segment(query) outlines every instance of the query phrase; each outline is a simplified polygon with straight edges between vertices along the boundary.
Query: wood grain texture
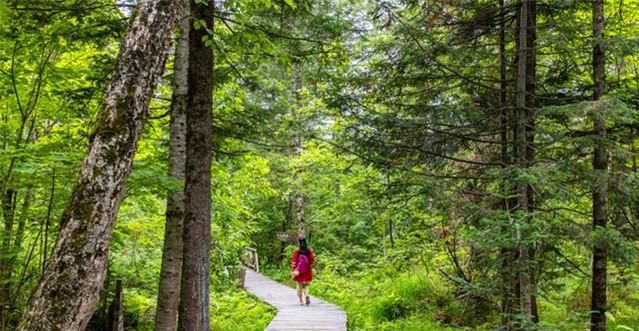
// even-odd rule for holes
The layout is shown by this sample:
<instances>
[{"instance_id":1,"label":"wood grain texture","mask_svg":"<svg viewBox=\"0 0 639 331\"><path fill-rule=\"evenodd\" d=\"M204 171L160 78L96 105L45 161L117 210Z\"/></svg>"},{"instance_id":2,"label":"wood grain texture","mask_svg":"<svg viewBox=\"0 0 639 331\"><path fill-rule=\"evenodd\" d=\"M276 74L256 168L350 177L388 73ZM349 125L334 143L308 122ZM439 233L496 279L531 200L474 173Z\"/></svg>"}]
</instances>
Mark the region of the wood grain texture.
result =
<instances>
[{"instance_id":1,"label":"wood grain texture","mask_svg":"<svg viewBox=\"0 0 639 331\"><path fill-rule=\"evenodd\" d=\"M297 297L294 289L274 281L254 271L246 269L245 289L261 300L276 308L278 312L270 324L267 326L266 331L278 331L293 330L300 331L311 330L334 331L343 331L347 330L347 317L344 311L339 307L335 305L311 296L311 306L300 306L297 302Z\"/></svg>"}]
</instances>

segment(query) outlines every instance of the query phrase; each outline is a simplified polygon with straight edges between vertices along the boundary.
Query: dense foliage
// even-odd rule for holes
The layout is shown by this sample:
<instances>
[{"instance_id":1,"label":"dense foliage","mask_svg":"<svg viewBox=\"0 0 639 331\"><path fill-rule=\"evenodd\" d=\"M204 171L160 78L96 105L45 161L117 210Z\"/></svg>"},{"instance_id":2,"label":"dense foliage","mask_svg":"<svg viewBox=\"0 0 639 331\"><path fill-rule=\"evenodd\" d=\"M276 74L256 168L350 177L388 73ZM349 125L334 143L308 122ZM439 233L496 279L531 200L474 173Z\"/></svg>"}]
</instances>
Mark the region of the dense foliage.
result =
<instances>
[{"instance_id":1,"label":"dense foliage","mask_svg":"<svg viewBox=\"0 0 639 331\"><path fill-rule=\"evenodd\" d=\"M236 279L245 247L256 247L266 275L290 284L288 268L296 236L303 231L316 255L316 277L310 292L345 308L351 330L427 330L494 329L502 324L509 273L530 269L539 322L524 328L550 330L584 330L590 326L592 249L595 242L604 241L608 251L608 330L639 330L639 174L637 170L639 122L639 1L605 1L605 40L592 39L591 2L550 0L536 4L534 84L526 87L530 97L527 134L531 138L525 165L518 164L514 116L516 112L520 1L470 1L216 0L215 25L205 43L215 53L213 122L211 296L211 327L215 330L263 330L275 311L236 287ZM14 330L51 254L81 160L91 140L94 123L134 1L107 0L9 0L0 4L0 197L2 201L2 230L0 234L0 330ZM123 281L126 330L152 330L160 271L167 191L182 186L167 175L169 112L173 74L170 60L160 86L156 90L119 214L109 254L108 278L89 329L101 330L118 279ZM608 226L592 231L592 183L602 175L592 169L593 150L602 145L608 153ZM600 41L606 45L607 94L593 102L592 49ZM522 184L532 202L528 209L509 208ZM604 117L608 133L603 139L591 129L596 118ZM510 260L508 253L523 247L533 252L527 260Z\"/></svg>"}]
</instances>

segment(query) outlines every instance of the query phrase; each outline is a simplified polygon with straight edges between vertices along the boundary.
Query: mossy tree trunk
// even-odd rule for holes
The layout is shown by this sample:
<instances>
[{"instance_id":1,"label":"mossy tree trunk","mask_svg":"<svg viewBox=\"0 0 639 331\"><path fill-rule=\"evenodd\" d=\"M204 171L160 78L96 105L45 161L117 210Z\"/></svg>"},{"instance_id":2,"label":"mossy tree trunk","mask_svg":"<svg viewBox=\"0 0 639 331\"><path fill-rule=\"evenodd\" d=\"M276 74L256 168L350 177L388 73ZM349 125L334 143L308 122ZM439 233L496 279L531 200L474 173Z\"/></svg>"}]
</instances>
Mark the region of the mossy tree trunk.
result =
<instances>
[{"instance_id":1,"label":"mossy tree trunk","mask_svg":"<svg viewBox=\"0 0 639 331\"><path fill-rule=\"evenodd\" d=\"M150 97L163 69L177 15L177 3L171 0L148 0L140 1L130 21L128 30L123 40L110 83L105 95L87 155L84 160L69 203L60 221L60 231L53 253L37 288L31 298L18 330L67 331L84 330L97 306L98 297L104 282L110 241L116 216L125 191L125 183L130 171L139 138L148 115L148 105Z\"/></svg>"},{"instance_id":2,"label":"mossy tree trunk","mask_svg":"<svg viewBox=\"0 0 639 331\"><path fill-rule=\"evenodd\" d=\"M182 263L183 245L184 189L180 188L168 191L164 242L155 323L155 331L176 331L177 318L180 294L180 283ZM189 0L180 0L181 6L179 33L175 50L174 65L174 86L170 112L169 176L183 184L185 176L186 150L186 115L188 84L188 66L190 19L189 20L190 10Z\"/></svg>"},{"instance_id":3,"label":"mossy tree trunk","mask_svg":"<svg viewBox=\"0 0 639 331\"><path fill-rule=\"evenodd\" d=\"M191 0L191 16L200 23L200 27L190 29L189 37L188 84L187 111L185 202L182 273L178 329L185 331L200 331L209 330L209 288L210 276L209 272L210 258L211 183L212 129L213 51L203 40L205 36L212 38L207 31L213 31L214 2Z\"/></svg>"}]
</instances>

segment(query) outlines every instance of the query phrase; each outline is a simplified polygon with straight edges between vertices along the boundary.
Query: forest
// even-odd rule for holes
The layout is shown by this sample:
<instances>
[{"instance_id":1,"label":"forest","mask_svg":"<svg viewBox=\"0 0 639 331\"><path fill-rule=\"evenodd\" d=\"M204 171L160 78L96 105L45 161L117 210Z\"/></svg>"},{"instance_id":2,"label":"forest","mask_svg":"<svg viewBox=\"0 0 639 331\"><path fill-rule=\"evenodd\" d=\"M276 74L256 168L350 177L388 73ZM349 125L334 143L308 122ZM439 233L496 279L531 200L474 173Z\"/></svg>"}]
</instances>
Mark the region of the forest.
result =
<instances>
[{"instance_id":1,"label":"forest","mask_svg":"<svg viewBox=\"0 0 639 331\"><path fill-rule=\"evenodd\" d=\"M248 262L258 262L260 274L292 288L291 259L303 237L313 252L311 294L344 309L348 330L417 330L434 331L491 330L639 331L639 0L0 0L0 331L140 331L265 330L278 310L241 287Z\"/></svg>"}]
</instances>

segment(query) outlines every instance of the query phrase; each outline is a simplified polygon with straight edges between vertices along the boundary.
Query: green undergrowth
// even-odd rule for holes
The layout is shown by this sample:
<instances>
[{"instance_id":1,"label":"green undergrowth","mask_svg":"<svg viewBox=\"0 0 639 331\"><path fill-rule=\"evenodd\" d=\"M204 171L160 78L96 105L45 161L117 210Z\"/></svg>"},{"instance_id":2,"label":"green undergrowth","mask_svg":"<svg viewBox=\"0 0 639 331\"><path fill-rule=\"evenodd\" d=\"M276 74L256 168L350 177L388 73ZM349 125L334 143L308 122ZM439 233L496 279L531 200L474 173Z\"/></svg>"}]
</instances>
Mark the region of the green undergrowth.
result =
<instances>
[{"instance_id":1,"label":"green undergrowth","mask_svg":"<svg viewBox=\"0 0 639 331\"><path fill-rule=\"evenodd\" d=\"M212 331L263 331L275 315L275 309L268 305L251 296L239 288L231 288L220 291L211 291L210 323ZM144 295L138 291L133 290L129 291L125 291L124 300L126 330L149 331L153 330L153 324L155 309L155 298Z\"/></svg>"},{"instance_id":2,"label":"green undergrowth","mask_svg":"<svg viewBox=\"0 0 639 331\"><path fill-rule=\"evenodd\" d=\"M570 331L577 330L587 330L590 326L590 318L588 313L590 308L589 283L586 279L571 277L561 279L561 287L556 290L544 294L539 300L541 320L541 324L544 330ZM607 329L618 331L639 331L639 279L634 275L624 275L622 279L617 275L609 274L608 296Z\"/></svg>"},{"instance_id":3,"label":"green undergrowth","mask_svg":"<svg viewBox=\"0 0 639 331\"><path fill-rule=\"evenodd\" d=\"M348 330L429 331L469 330L471 329L446 325L455 323L454 316L459 316L462 310L451 300L447 287L439 285L437 277L427 277L422 274L406 272L390 276L378 271L369 272L369 274L361 273L344 276L327 269L316 272L311 288L311 294L338 305L346 311L348 318ZM293 286L287 269L267 268L264 272L275 280Z\"/></svg>"},{"instance_id":4,"label":"green undergrowth","mask_svg":"<svg viewBox=\"0 0 639 331\"><path fill-rule=\"evenodd\" d=\"M240 289L234 289L219 293L214 293L215 297L212 297L211 304L211 327L213 331L233 331L237 330L256 331L263 331L275 315L275 309L268 305L263 303Z\"/></svg>"},{"instance_id":5,"label":"green undergrowth","mask_svg":"<svg viewBox=\"0 0 639 331\"><path fill-rule=\"evenodd\" d=\"M402 271L371 267L363 271L349 273L331 267L332 262L318 264L311 287L311 294L338 305L344 309L348 316L348 329L352 331L364 330L413 331L494 330L499 323L499 317L493 308L493 316L484 316L480 322L454 293L449 281L435 271L418 270ZM581 278L569 277L562 280L562 286L538 296L541 322L534 330L571 331L589 329L589 317L588 313L590 301L587 291L588 281ZM608 330L639 331L639 281L632 278L621 284L610 283L609 295ZM287 268L267 267L263 272L271 278L294 287ZM627 291L630 287L636 291Z\"/></svg>"}]
</instances>

